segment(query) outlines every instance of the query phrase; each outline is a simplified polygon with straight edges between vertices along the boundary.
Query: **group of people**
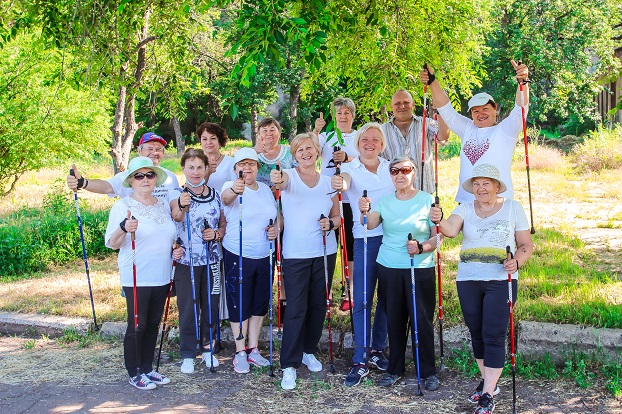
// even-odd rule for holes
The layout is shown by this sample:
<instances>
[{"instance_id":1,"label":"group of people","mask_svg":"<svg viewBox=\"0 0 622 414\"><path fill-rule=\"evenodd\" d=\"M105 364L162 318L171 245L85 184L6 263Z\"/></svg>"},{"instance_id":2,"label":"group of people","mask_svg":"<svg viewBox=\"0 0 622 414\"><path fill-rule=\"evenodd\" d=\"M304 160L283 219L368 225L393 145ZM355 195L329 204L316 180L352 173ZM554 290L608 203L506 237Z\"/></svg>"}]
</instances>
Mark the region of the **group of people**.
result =
<instances>
[{"instance_id":1,"label":"group of people","mask_svg":"<svg viewBox=\"0 0 622 414\"><path fill-rule=\"evenodd\" d=\"M405 353L409 326L417 345L417 372L427 390L439 389L434 348L434 320L436 285L434 254L440 238L463 234L457 280L459 298L482 379L468 400L478 404L475 413L492 413L498 380L505 362L505 338L509 320L507 278L511 274L513 302L516 296L518 270L532 254L533 244L524 209L514 199L510 173L512 156L522 124L521 106L526 113L529 87L517 91L516 106L505 119L497 123L497 104L491 96L482 92L469 99L468 118L455 111L429 66L422 69L419 80L429 87L439 120L414 116L414 101L408 90L395 91L391 104L393 119L382 125L370 122L354 130L355 105L348 97L334 100L335 121L342 134L321 132L326 123L321 113L312 132L299 134L287 145L280 144L281 127L273 117L261 120L256 148L241 148L231 157L221 152L227 141L226 131L214 123L202 123L195 132L203 150L189 148L180 159L186 182L181 187L173 173L159 166L167 141L153 133L145 133L127 170L106 181L85 179L76 168L66 179L69 187L122 197L112 207L106 235L106 245L119 251L119 267L128 310L128 324L124 345L125 364L133 386L146 390L171 381L151 366L173 261L176 269L174 276L179 310L181 371L192 374L198 354L209 368L219 365L213 351L216 321L229 318L235 340L234 371L247 374L252 366L272 365L258 350L259 334L271 302L274 244L281 245L283 294L289 303L284 314L280 360L283 390L296 388L296 370L303 364L314 373L324 368L316 356L330 300L338 242L349 257L353 297L341 309L352 307L355 350L345 385L356 386L374 368L385 372L377 384L389 387L405 373ZM434 142L443 143L452 130L462 141L458 206L447 218L433 195L435 180L432 162ZM519 83L528 80L528 67L512 61ZM226 310L218 312L223 290L226 298ZM344 241L335 235L343 222ZM424 160L422 169L414 159ZM508 245L513 258L505 255ZM387 337L390 350L386 358Z\"/></svg>"}]
</instances>

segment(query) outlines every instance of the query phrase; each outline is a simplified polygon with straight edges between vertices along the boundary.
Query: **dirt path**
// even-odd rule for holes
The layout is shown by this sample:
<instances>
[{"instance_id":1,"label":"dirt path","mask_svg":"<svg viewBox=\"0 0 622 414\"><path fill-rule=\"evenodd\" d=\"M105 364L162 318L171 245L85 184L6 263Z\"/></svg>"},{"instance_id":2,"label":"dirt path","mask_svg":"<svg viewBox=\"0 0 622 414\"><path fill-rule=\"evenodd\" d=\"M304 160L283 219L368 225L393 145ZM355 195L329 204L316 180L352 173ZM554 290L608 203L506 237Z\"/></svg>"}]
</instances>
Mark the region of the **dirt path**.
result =
<instances>
[{"instance_id":1,"label":"dirt path","mask_svg":"<svg viewBox=\"0 0 622 414\"><path fill-rule=\"evenodd\" d=\"M240 413L245 412L270 413L375 413L380 414L413 412L425 414L438 413L472 413L473 407L464 399L478 382L473 378L467 378L449 369L442 376L442 388L435 392L426 392L423 397L416 397L416 377L411 366L404 378L394 387L387 389L375 386L381 373L372 370L369 380L354 388L342 386L348 367L344 358L335 358L337 374L328 374L325 370L318 374L312 374L304 368L299 369L299 386L294 392L280 391L280 372L272 379L264 371L242 376L233 372L230 357L221 357L221 365L216 374L212 374L204 367L191 376L179 373L179 364L169 363L163 365L161 371L170 376L173 383L148 392L139 391L129 386L124 372L121 347L119 343L100 343L83 349L75 345L62 346L52 340L37 340L33 348L28 339L4 336L0 338L0 404L3 414L24 413L110 413L114 412L151 413ZM518 383L519 413L622 413L622 402L609 397L599 384L586 391L564 381L527 381L520 379ZM502 391L497 398L497 412L506 413L511 412L511 378L504 378L500 384Z\"/></svg>"}]
</instances>

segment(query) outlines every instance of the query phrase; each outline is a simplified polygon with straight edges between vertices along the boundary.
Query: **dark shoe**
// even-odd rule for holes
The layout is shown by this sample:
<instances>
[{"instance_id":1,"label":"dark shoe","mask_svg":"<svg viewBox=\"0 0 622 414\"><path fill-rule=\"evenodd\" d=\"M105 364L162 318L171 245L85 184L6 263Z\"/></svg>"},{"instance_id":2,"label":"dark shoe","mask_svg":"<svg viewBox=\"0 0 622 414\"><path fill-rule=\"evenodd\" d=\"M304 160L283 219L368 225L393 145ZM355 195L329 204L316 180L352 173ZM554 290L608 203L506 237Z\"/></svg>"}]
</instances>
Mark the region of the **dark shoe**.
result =
<instances>
[{"instance_id":1,"label":"dark shoe","mask_svg":"<svg viewBox=\"0 0 622 414\"><path fill-rule=\"evenodd\" d=\"M476 388L474 392L469 396L468 401L472 403L478 403L479 400L482 394L484 384L484 380L482 379L479 384ZM499 394L500 390L498 386L496 386L494 392L493 391L493 396Z\"/></svg>"},{"instance_id":2,"label":"dark shoe","mask_svg":"<svg viewBox=\"0 0 622 414\"><path fill-rule=\"evenodd\" d=\"M386 371L388 367L389 363L387 359L384 355L382 351L373 351L370 353L369 364L382 371Z\"/></svg>"},{"instance_id":3,"label":"dark shoe","mask_svg":"<svg viewBox=\"0 0 622 414\"><path fill-rule=\"evenodd\" d=\"M359 384L363 378L369 374L369 370L365 364L355 364L351 369L349 373L344 382L344 385L349 386L355 386Z\"/></svg>"},{"instance_id":4,"label":"dark shoe","mask_svg":"<svg viewBox=\"0 0 622 414\"><path fill-rule=\"evenodd\" d=\"M483 393L479 399L478 403L478 407L475 409L474 414L492 414L495 408L495 404L492 396L487 393Z\"/></svg>"},{"instance_id":5,"label":"dark shoe","mask_svg":"<svg viewBox=\"0 0 622 414\"><path fill-rule=\"evenodd\" d=\"M436 375L432 375L425 379L424 382L425 388L430 391L435 391L439 389L440 387L440 382Z\"/></svg>"},{"instance_id":6,"label":"dark shoe","mask_svg":"<svg viewBox=\"0 0 622 414\"><path fill-rule=\"evenodd\" d=\"M378 385L384 387L388 387L394 385L400 378L400 376L386 373L379 379Z\"/></svg>"}]
</instances>

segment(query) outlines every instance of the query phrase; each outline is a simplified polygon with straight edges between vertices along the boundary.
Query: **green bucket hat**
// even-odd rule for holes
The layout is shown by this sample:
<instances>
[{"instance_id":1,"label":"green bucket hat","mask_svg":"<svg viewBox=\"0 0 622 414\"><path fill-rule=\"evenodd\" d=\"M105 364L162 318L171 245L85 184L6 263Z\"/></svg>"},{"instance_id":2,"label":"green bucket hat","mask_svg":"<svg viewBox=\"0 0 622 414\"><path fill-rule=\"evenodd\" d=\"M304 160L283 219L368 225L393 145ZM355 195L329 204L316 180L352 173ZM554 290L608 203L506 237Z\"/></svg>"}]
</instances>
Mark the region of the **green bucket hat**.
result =
<instances>
[{"instance_id":1,"label":"green bucket hat","mask_svg":"<svg viewBox=\"0 0 622 414\"><path fill-rule=\"evenodd\" d=\"M140 169L145 168L149 169L156 173L156 186L163 184L167 179L167 175L165 171L158 167L154 165L151 159L143 156L139 156L131 160L129 164L126 177L122 183L123 187L130 188L130 180L133 176L136 171Z\"/></svg>"}]
</instances>

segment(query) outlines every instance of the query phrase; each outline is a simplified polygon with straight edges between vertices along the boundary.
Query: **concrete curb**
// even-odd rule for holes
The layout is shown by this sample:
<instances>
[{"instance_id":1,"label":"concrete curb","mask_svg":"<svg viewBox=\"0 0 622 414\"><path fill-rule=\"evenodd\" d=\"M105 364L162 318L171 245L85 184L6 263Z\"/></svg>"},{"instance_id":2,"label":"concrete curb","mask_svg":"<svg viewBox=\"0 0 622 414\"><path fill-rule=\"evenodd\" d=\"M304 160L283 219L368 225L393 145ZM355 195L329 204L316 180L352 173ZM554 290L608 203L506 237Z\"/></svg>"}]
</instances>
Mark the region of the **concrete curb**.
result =
<instances>
[{"instance_id":1,"label":"concrete curb","mask_svg":"<svg viewBox=\"0 0 622 414\"><path fill-rule=\"evenodd\" d=\"M583 327L574 325L521 321L517 328L517 351L529 358L539 358L548 353L555 360L561 363L570 351L590 353L601 353L609 357L621 356L622 352L622 329ZM50 337L60 337L66 329L72 329L84 335L90 329L92 320L84 318L74 318L57 316L3 312L0 316L0 333L34 336L46 335ZM454 349L470 348L469 332L465 326L456 326L443 330L445 354ZM333 346L336 351L350 351L353 347L353 335L349 332L333 331ZM126 322L104 322L100 328L102 336L123 339L126 328ZM233 336L230 327L224 327L221 332L221 340L226 343L233 344ZM328 334L325 330L319 343L322 348L328 348ZM260 341L269 341L269 327L265 326L262 330ZM436 339L437 355L439 350L437 331ZM273 336L276 342L276 327L273 328ZM178 331L173 330L169 337L174 337Z\"/></svg>"}]
</instances>

